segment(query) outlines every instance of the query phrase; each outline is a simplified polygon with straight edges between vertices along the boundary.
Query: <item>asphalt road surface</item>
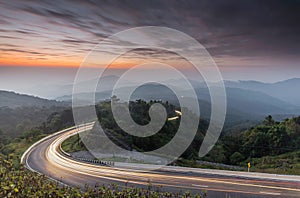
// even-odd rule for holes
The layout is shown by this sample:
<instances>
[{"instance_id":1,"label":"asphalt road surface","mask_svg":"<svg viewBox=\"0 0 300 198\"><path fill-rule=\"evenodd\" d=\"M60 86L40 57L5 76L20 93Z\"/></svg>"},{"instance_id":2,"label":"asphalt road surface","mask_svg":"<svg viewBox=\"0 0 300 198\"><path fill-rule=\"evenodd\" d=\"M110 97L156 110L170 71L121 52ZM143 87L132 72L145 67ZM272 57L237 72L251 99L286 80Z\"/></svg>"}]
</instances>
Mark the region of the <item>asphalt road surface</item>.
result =
<instances>
[{"instance_id":1,"label":"asphalt road surface","mask_svg":"<svg viewBox=\"0 0 300 198\"><path fill-rule=\"evenodd\" d=\"M207 192L207 197L300 197L300 176L290 176L266 174L214 170L186 168L182 167L165 167L154 171L144 170L142 164L131 164L120 163L113 167L103 166L79 161L72 159L60 151L60 145L66 138L81 131L89 130L93 125L86 125L78 128L71 128L57 133L38 142L27 150L22 157L22 161L28 169L38 172L67 185L83 187L87 184L91 186L114 183L120 186L133 186L146 188L149 183L163 191L170 191L175 192L188 190L194 193L201 193L204 188Z\"/></svg>"}]
</instances>

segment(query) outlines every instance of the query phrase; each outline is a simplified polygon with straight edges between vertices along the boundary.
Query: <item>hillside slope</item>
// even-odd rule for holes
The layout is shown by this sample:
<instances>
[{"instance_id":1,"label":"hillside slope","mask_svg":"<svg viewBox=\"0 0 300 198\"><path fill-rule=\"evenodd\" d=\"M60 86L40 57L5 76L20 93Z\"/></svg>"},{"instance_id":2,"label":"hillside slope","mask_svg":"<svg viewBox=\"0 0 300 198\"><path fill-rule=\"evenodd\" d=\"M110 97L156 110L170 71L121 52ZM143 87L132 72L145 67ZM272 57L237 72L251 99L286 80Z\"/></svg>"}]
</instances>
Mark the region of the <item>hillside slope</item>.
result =
<instances>
[{"instance_id":1,"label":"hillside slope","mask_svg":"<svg viewBox=\"0 0 300 198\"><path fill-rule=\"evenodd\" d=\"M19 94L14 92L4 91L0 91L0 107L4 107L15 108L24 106L39 107L43 107L60 106L64 106L68 104L67 102L60 102L53 100L49 100L33 96L31 96L23 94Z\"/></svg>"}]
</instances>

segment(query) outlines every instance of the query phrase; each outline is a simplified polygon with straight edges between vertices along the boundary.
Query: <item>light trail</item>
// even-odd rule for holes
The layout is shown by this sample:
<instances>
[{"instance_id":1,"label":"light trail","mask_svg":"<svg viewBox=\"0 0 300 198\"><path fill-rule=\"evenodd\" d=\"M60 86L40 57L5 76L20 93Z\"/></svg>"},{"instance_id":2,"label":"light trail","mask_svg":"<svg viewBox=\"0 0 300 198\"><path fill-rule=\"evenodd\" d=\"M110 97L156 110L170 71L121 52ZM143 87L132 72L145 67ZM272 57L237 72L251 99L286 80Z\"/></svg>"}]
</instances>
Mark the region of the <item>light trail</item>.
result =
<instances>
[{"instance_id":1,"label":"light trail","mask_svg":"<svg viewBox=\"0 0 300 198\"><path fill-rule=\"evenodd\" d=\"M249 180L241 178L227 177L214 175L209 177L201 176L197 175L201 169L195 169L194 173L191 168L179 168L165 167L160 170L154 171L148 171L140 169L101 166L78 161L68 156L63 154L60 150L62 142L68 138L78 133L91 130L94 124L92 123L86 125L68 130L62 132L52 136L53 140L46 139L32 147L31 150L27 151L24 157L27 161L36 146L37 147L45 141L49 141L44 152L45 158L46 170L55 172L57 170L65 171L76 177L84 177L98 179L100 183L103 180L108 180L112 182L127 183L146 186L151 180L151 184L164 187L190 189L198 190L203 189L219 192L223 192L240 193L257 195L261 194L273 196L277 196L286 194L293 194L300 195L300 183L291 183L296 187L290 187L290 182L284 182L268 180L263 181L258 178ZM192 175L187 175L183 174L183 170L193 173ZM29 170L35 170L27 163L26 163ZM67 175L63 179L67 180ZM174 172L170 172L171 169ZM176 171L177 169L181 171Z\"/></svg>"},{"instance_id":2,"label":"light trail","mask_svg":"<svg viewBox=\"0 0 300 198\"><path fill-rule=\"evenodd\" d=\"M171 117L166 120L170 121L174 120L179 119L180 116L182 116L182 112L181 112L177 110L175 110L175 112L177 115L178 116Z\"/></svg>"}]
</instances>

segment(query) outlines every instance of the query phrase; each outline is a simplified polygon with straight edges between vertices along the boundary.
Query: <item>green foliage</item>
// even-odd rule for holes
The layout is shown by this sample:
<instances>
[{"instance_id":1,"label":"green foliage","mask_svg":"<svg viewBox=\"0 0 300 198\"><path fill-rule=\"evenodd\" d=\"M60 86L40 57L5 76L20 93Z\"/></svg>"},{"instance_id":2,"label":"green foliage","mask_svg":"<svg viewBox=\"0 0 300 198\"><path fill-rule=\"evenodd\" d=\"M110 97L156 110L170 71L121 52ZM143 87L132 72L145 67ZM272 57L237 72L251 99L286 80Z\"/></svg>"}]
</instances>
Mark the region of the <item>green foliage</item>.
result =
<instances>
[{"instance_id":1,"label":"green foliage","mask_svg":"<svg viewBox=\"0 0 300 198\"><path fill-rule=\"evenodd\" d=\"M78 151L87 150L83 143L80 139L79 135L78 134L73 136L72 136L63 142L61 146L62 146L62 150L68 153L74 152Z\"/></svg>"},{"instance_id":2,"label":"green foliage","mask_svg":"<svg viewBox=\"0 0 300 198\"><path fill-rule=\"evenodd\" d=\"M0 149L8 142L8 138L7 137L0 128Z\"/></svg>"},{"instance_id":3,"label":"green foliage","mask_svg":"<svg viewBox=\"0 0 300 198\"><path fill-rule=\"evenodd\" d=\"M48 118L46 122L44 122L42 127L40 128L46 133L52 132L54 131L58 131L64 128L75 125L74 124L73 116L72 112L72 109L65 109L65 110L58 112L52 113Z\"/></svg>"},{"instance_id":4,"label":"green foliage","mask_svg":"<svg viewBox=\"0 0 300 198\"><path fill-rule=\"evenodd\" d=\"M39 127L42 123L46 121L49 116L50 115L55 112L60 112L64 109L66 109L66 107L60 107L55 106L51 107L20 107L14 108L4 107L0 107L0 126L7 139L10 139L20 137L25 132L23 131L28 131L35 127ZM2 142L1 138L0 142Z\"/></svg>"},{"instance_id":5,"label":"green foliage","mask_svg":"<svg viewBox=\"0 0 300 198\"><path fill-rule=\"evenodd\" d=\"M263 172L265 171L275 173L273 172L279 173L278 172L287 174L291 173L295 173L299 174L299 171L295 171L295 167L299 167L298 157L295 157L294 151L300 151L300 117L297 117L285 120L281 122L275 122L269 114L261 124L251 128L239 134L223 136L209 154L202 159L207 161L237 165L246 166L246 162L251 161L254 167L252 168ZM224 158L220 158L220 153L222 153L226 156ZM291 159L287 156L292 156L292 159Z\"/></svg>"},{"instance_id":6,"label":"green foliage","mask_svg":"<svg viewBox=\"0 0 300 198\"><path fill-rule=\"evenodd\" d=\"M163 146L169 142L173 138L176 133L180 123L180 119L175 120L171 121L167 121L160 131L153 135L149 137L140 138L140 137L133 136L123 131L117 124L114 119L111 109L110 102L101 102L96 108L99 121L104 129L108 137L110 137L112 141L121 147L131 150L134 149L140 151L151 151L159 148ZM167 112L168 117L172 117L176 115L175 113L176 107L168 102L154 101L147 102L142 100L138 100L136 101L131 101L129 104L129 108L132 118L137 124L144 125L148 124L150 122L149 111L150 106L154 103L158 103L162 104L165 108ZM185 154L185 156L190 158L195 156L192 152L198 152L196 147L200 146L200 142L197 142L197 144L193 144L193 147L190 147L188 153ZM205 124L207 127L207 122L202 120L200 124ZM190 117L192 120L195 116L191 113ZM198 137L198 141L203 139ZM205 129L202 130L205 131ZM199 136L202 137L202 135Z\"/></svg>"},{"instance_id":7,"label":"green foliage","mask_svg":"<svg viewBox=\"0 0 300 198\"><path fill-rule=\"evenodd\" d=\"M36 128L32 128L34 129L24 131L22 135L23 138L28 139L35 136L41 135L43 133L40 129Z\"/></svg>"},{"instance_id":8,"label":"green foliage","mask_svg":"<svg viewBox=\"0 0 300 198\"><path fill-rule=\"evenodd\" d=\"M244 156L240 153L238 152L233 153L230 157L230 160L231 164L236 165L240 162L244 160Z\"/></svg>"},{"instance_id":9,"label":"green foliage","mask_svg":"<svg viewBox=\"0 0 300 198\"><path fill-rule=\"evenodd\" d=\"M214 147L203 160L206 160L212 162L222 162L226 161L226 155L225 150L223 145L219 144L215 145Z\"/></svg>"},{"instance_id":10,"label":"green foliage","mask_svg":"<svg viewBox=\"0 0 300 198\"><path fill-rule=\"evenodd\" d=\"M300 175L300 151L297 151L293 152L289 152L284 154L273 156L266 156L259 158L255 158L251 159L253 166L254 164L254 168L253 170L261 172L266 172L280 174L289 174Z\"/></svg>"},{"instance_id":11,"label":"green foliage","mask_svg":"<svg viewBox=\"0 0 300 198\"><path fill-rule=\"evenodd\" d=\"M73 125L73 118L70 110L65 110L58 113L54 113L45 121L41 125L36 127L32 127L31 129L24 129L23 133L16 138L12 138L5 133L0 131L0 154L9 155L13 155L12 162L15 168L19 167L19 161L21 156L27 148L29 148L33 143L46 136L50 133L69 127ZM19 112L18 108L16 111ZM1 111L0 114L1 117Z\"/></svg>"},{"instance_id":12,"label":"green foliage","mask_svg":"<svg viewBox=\"0 0 300 198\"><path fill-rule=\"evenodd\" d=\"M260 157L268 155L278 155L293 150L297 149L297 145L293 143L293 135L299 133L296 128L294 131L290 130L290 134L287 133L287 129L292 122L288 120L281 122L275 122L271 116L267 116L261 125L258 126L247 131L242 134L242 139L243 143L241 152L245 155L252 158L256 157ZM290 119L293 120L295 119Z\"/></svg>"},{"instance_id":13,"label":"green foliage","mask_svg":"<svg viewBox=\"0 0 300 198\"><path fill-rule=\"evenodd\" d=\"M268 115L263 122L264 125L267 126L272 126L275 122L272 117L271 115Z\"/></svg>"}]
</instances>

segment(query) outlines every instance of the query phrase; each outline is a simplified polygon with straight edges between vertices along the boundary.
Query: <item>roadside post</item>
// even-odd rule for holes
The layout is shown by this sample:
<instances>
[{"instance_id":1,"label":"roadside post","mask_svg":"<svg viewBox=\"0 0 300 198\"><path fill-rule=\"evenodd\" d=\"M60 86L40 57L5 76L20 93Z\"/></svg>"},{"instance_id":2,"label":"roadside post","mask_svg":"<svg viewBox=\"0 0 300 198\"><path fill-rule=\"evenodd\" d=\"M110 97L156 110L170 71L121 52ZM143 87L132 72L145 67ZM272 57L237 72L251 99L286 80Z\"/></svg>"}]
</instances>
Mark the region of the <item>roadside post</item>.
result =
<instances>
[{"instance_id":1,"label":"roadside post","mask_svg":"<svg viewBox=\"0 0 300 198\"><path fill-rule=\"evenodd\" d=\"M251 163L249 161L248 164L248 172L250 172Z\"/></svg>"}]
</instances>

